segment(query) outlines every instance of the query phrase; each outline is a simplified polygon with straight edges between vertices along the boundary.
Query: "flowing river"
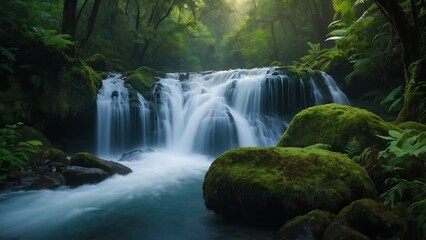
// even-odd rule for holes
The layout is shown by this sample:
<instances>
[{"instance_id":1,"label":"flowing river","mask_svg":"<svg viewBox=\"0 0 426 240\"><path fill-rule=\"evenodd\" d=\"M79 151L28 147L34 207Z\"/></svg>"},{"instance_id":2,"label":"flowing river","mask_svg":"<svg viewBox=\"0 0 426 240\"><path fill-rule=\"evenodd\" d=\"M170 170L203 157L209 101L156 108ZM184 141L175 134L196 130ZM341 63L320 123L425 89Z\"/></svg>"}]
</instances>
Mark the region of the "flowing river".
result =
<instances>
[{"instance_id":1,"label":"flowing river","mask_svg":"<svg viewBox=\"0 0 426 240\"><path fill-rule=\"evenodd\" d=\"M96 155L109 160L118 160L122 153L136 149L141 149L121 163L131 168L134 172L126 176L115 176L95 185L87 185L72 189L66 187L54 190L8 192L0 194L0 239L272 239L273 231L257 229L228 221L205 209L201 188L204 176L214 158L227 150L241 146L270 146L275 144L296 112L310 106L331 102L349 104L348 100L332 78L323 72L308 79L292 79L283 71L274 67L248 70L234 70L187 75L169 74L158 82L149 98L129 89L120 75L115 74L104 80L98 95L96 131L97 141Z\"/></svg>"}]
</instances>

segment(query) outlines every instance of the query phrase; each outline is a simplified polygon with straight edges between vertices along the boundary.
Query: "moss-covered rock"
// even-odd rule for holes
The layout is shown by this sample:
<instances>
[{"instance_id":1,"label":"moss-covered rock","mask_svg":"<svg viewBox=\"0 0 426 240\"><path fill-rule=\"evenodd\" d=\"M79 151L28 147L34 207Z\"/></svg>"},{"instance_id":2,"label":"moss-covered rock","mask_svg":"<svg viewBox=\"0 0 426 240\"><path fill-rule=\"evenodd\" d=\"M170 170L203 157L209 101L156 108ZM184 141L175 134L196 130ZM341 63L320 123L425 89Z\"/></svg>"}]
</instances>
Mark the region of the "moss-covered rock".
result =
<instances>
[{"instance_id":1,"label":"moss-covered rock","mask_svg":"<svg viewBox=\"0 0 426 240\"><path fill-rule=\"evenodd\" d=\"M323 236L323 239L332 240L370 240L370 238L369 237L364 235L356 230L348 226L336 223L332 223L326 230Z\"/></svg>"},{"instance_id":2,"label":"moss-covered rock","mask_svg":"<svg viewBox=\"0 0 426 240\"><path fill-rule=\"evenodd\" d=\"M94 54L85 60L85 63L89 66L94 70L97 71L104 72L108 70L108 65L106 57L101 54Z\"/></svg>"},{"instance_id":3,"label":"moss-covered rock","mask_svg":"<svg viewBox=\"0 0 426 240\"><path fill-rule=\"evenodd\" d=\"M151 97L152 88L153 88L155 84L157 79L157 75L156 71L150 68L146 67L141 67L137 69L127 78L126 82L129 84L140 93L147 99Z\"/></svg>"},{"instance_id":4,"label":"moss-covered rock","mask_svg":"<svg viewBox=\"0 0 426 240\"><path fill-rule=\"evenodd\" d=\"M361 199L354 202L340 211L333 222L339 224L348 226L371 238L389 238L397 235L398 232L402 230L403 220L399 214L380 203L377 202L371 199Z\"/></svg>"},{"instance_id":5,"label":"moss-covered rock","mask_svg":"<svg viewBox=\"0 0 426 240\"><path fill-rule=\"evenodd\" d=\"M55 81L52 81L46 85L46 89L40 97L41 108L46 113L56 116L64 117L71 114L74 115L80 113L94 105L96 102L97 91L101 84L101 77L89 67L84 64L76 64L76 65L65 67L61 70Z\"/></svg>"},{"instance_id":6,"label":"moss-covered rock","mask_svg":"<svg viewBox=\"0 0 426 240\"><path fill-rule=\"evenodd\" d=\"M325 230L328 226L333 220L335 216L334 214L325 211L319 210L314 210L305 215L296 217L288 222L280 229L275 238L277 240L293 240L297 239L304 240L309 240L322 239L323 234Z\"/></svg>"},{"instance_id":7,"label":"moss-covered rock","mask_svg":"<svg viewBox=\"0 0 426 240\"><path fill-rule=\"evenodd\" d=\"M426 131L426 125L424 124L412 121L407 121L409 122L403 122L405 123L398 124L398 127L402 129L413 129L419 132L421 132Z\"/></svg>"},{"instance_id":8,"label":"moss-covered rock","mask_svg":"<svg viewBox=\"0 0 426 240\"><path fill-rule=\"evenodd\" d=\"M70 161L69 165L74 166L76 166L88 168L96 168L101 169L107 172L111 175L115 174L126 175L132 172L133 171L129 168L123 165L116 162L103 160L89 153L84 152L80 152L73 155Z\"/></svg>"},{"instance_id":9,"label":"moss-covered rock","mask_svg":"<svg viewBox=\"0 0 426 240\"><path fill-rule=\"evenodd\" d=\"M332 212L336 212L354 200L363 198L367 196L375 196L376 192L372 183L364 169L345 156L341 154L319 149L285 148L276 147L266 148L254 147L252 148L241 148L229 151L223 154L214 161L206 174L203 186L203 196L207 208L226 216L262 224L276 224L280 226L286 221L296 216L305 214L316 209L320 209Z\"/></svg>"},{"instance_id":10,"label":"moss-covered rock","mask_svg":"<svg viewBox=\"0 0 426 240\"><path fill-rule=\"evenodd\" d=\"M399 128L391 124L386 122L376 115L363 109L337 104L328 104L317 106L306 109L300 112L296 115L276 146L287 147L304 147L319 143L331 145L331 149L337 151L344 151L349 141L355 138L359 144L361 149L374 145L381 144L382 140L376 135L386 135L390 129L398 130Z\"/></svg>"}]
</instances>

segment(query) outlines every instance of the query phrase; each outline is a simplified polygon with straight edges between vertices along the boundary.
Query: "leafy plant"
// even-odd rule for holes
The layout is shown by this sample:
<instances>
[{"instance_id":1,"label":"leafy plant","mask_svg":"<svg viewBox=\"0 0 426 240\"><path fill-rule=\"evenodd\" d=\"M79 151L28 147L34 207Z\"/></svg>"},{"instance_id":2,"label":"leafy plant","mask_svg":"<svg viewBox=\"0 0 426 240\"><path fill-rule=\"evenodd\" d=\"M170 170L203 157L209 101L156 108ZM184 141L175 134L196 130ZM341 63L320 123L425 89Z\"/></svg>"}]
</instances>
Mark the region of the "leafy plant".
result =
<instances>
[{"instance_id":1,"label":"leafy plant","mask_svg":"<svg viewBox=\"0 0 426 240\"><path fill-rule=\"evenodd\" d=\"M403 95L404 90L403 86L398 86L389 93L380 103L380 105L386 105L390 104L388 111L389 112L393 109L400 103L404 96Z\"/></svg>"},{"instance_id":2,"label":"leafy plant","mask_svg":"<svg viewBox=\"0 0 426 240\"><path fill-rule=\"evenodd\" d=\"M355 137L348 141L348 142L345 147L345 153L351 158L355 157L356 156L361 153L361 146L358 140Z\"/></svg>"},{"instance_id":3,"label":"leafy plant","mask_svg":"<svg viewBox=\"0 0 426 240\"><path fill-rule=\"evenodd\" d=\"M68 35L64 34L57 34L57 30L51 30L34 27L33 29L35 34L39 36L47 47L50 47L61 53L66 57L68 57L67 56L66 52L71 49L71 48L74 44L70 39L72 38Z\"/></svg>"},{"instance_id":4,"label":"leafy plant","mask_svg":"<svg viewBox=\"0 0 426 240\"><path fill-rule=\"evenodd\" d=\"M398 204L403 203L408 204L407 212L416 223L422 237L426 237L426 204L425 200L426 196L425 172L426 156L426 132L419 133L415 130L407 129L402 132L391 130L389 132L389 136L378 136L383 139L389 141L389 145L385 150L380 152L379 156L383 161L382 169L383 173L390 177L385 180L385 184L390 188L381 195L385 204L389 205L393 208Z\"/></svg>"},{"instance_id":5,"label":"leafy plant","mask_svg":"<svg viewBox=\"0 0 426 240\"><path fill-rule=\"evenodd\" d=\"M4 128L0 130L0 167L1 171L19 170L23 168L28 160L28 153L35 153L39 147L43 145L41 141L35 140L23 141L17 142L16 140L19 135L16 130L24 124L19 123L18 124L8 125Z\"/></svg>"}]
</instances>

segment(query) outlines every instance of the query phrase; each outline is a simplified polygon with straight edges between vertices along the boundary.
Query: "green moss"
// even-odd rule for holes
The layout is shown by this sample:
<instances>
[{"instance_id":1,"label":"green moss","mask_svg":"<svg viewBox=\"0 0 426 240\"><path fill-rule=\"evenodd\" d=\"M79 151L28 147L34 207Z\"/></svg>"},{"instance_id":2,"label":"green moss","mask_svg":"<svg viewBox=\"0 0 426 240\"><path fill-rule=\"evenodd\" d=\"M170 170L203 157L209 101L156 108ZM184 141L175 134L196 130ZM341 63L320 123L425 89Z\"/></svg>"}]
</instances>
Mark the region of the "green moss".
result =
<instances>
[{"instance_id":1,"label":"green moss","mask_svg":"<svg viewBox=\"0 0 426 240\"><path fill-rule=\"evenodd\" d=\"M279 61L273 61L270 66L273 67L283 67L284 65Z\"/></svg>"},{"instance_id":2,"label":"green moss","mask_svg":"<svg viewBox=\"0 0 426 240\"><path fill-rule=\"evenodd\" d=\"M22 87L14 78L12 81L11 79L11 84L10 88L6 91L0 91L0 126L4 126L6 124L11 124L22 121L23 122L29 122L31 119L31 111L33 107L33 103L31 100L30 95L25 93L24 89Z\"/></svg>"},{"instance_id":3,"label":"green moss","mask_svg":"<svg viewBox=\"0 0 426 240\"><path fill-rule=\"evenodd\" d=\"M362 199L354 202L340 211L340 212L335 219L334 222L339 224L346 225L358 231L367 236L375 238L379 237L384 238L388 238L396 235L403 228L403 220L399 214L382 204L370 199Z\"/></svg>"},{"instance_id":4,"label":"green moss","mask_svg":"<svg viewBox=\"0 0 426 240\"><path fill-rule=\"evenodd\" d=\"M156 78L157 74L154 70L147 67L141 67L136 70L128 77L126 82L128 83L135 89L140 93L148 100L151 96L151 91L154 86L156 82Z\"/></svg>"},{"instance_id":5,"label":"green moss","mask_svg":"<svg viewBox=\"0 0 426 240\"><path fill-rule=\"evenodd\" d=\"M301 79L307 80L312 76L317 73L319 73L319 71L315 71L309 68L300 67L290 66L287 66L283 67L283 69L287 76L289 76L290 79L298 79L303 78Z\"/></svg>"},{"instance_id":6,"label":"green moss","mask_svg":"<svg viewBox=\"0 0 426 240\"><path fill-rule=\"evenodd\" d=\"M89 153L85 152L81 152L74 154L70 160L69 166L70 165L83 167L90 168L99 168L103 170L103 165L100 159L93 155Z\"/></svg>"},{"instance_id":7,"label":"green moss","mask_svg":"<svg viewBox=\"0 0 426 240\"><path fill-rule=\"evenodd\" d=\"M277 240L282 240L305 239L322 239L322 235L329 224L331 223L335 216L334 214L324 211L318 210L314 210L305 215L296 217L286 223L278 232L275 238Z\"/></svg>"},{"instance_id":8,"label":"green moss","mask_svg":"<svg viewBox=\"0 0 426 240\"><path fill-rule=\"evenodd\" d=\"M283 135L277 145L284 147L304 147L320 143L331 145L332 150L343 152L348 142L355 138L360 144L361 149L374 145L383 144L382 140L376 135L386 135L390 129L398 130L399 128L385 121L376 115L365 110L353 107L336 104L328 104L305 109L296 115Z\"/></svg>"},{"instance_id":9,"label":"green moss","mask_svg":"<svg viewBox=\"0 0 426 240\"><path fill-rule=\"evenodd\" d=\"M353 200L376 194L372 183L364 169L343 155L320 149L309 149L272 147L270 148L241 148L226 152L214 161L207 172L203 186L203 194L207 208L228 216L250 221L260 222L270 222L274 224L281 224L287 220L315 209L321 209L336 212Z\"/></svg>"},{"instance_id":10,"label":"green moss","mask_svg":"<svg viewBox=\"0 0 426 240\"><path fill-rule=\"evenodd\" d=\"M32 127L28 127L21 123L11 125L7 125L4 129L0 129L0 155L5 158L0 160L1 173L9 173L15 170L19 170L22 168L42 166L49 166L62 167L66 165L68 161L65 154L61 151L55 148L53 148L51 142L45 137L43 133ZM18 169L14 166L13 162L20 163ZM5 160L8 160L8 164Z\"/></svg>"},{"instance_id":11,"label":"green moss","mask_svg":"<svg viewBox=\"0 0 426 240\"><path fill-rule=\"evenodd\" d=\"M68 164L68 160L66 154L62 151L58 149L53 148L49 148L51 149L46 150L43 154L45 158L50 159L52 162L64 164Z\"/></svg>"},{"instance_id":12,"label":"green moss","mask_svg":"<svg viewBox=\"0 0 426 240\"><path fill-rule=\"evenodd\" d=\"M78 64L73 66L64 67L58 76L56 81L53 81L46 85L44 94L40 97L41 107L44 112L57 116L63 117L77 114L91 107L96 101L97 91L101 84L101 77L85 64Z\"/></svg>"},{"instance_id":13,"label":"green moss","mask_svg":"<svg viewBox=\"0 0 426 240\"><path fill-rule=\"evenodd\" d=\"M95 54L85 60L85 63L93 69L93 70L98 71L102 71L104 72L108 70L108 65L106 57L101 54Z\"/></svg>"},{"instance_id":14,"label":"green moss","mask_svg":"<svg viewBox=\"0 0 426 240\"><path fill-rule=\"evenodd\" d=\"M326 230L324 234L323 239L332 240L370 240L370 238L366 236L352 228L341 224L336 223L332 223Z\"/></svg>"},{"instance_id":15,"label":"green moss","mask_svg":"<svg viewBox=\"0 0 426 240\"><path fill-rule=\"evenodd\" d=\"M398 127L402 129L413 129L419 132L421 132L426 131L426 125L417 122L411 121L407 121L409 122L403 122L405 123L398 124Z\"/></svg>"}]
</instances>

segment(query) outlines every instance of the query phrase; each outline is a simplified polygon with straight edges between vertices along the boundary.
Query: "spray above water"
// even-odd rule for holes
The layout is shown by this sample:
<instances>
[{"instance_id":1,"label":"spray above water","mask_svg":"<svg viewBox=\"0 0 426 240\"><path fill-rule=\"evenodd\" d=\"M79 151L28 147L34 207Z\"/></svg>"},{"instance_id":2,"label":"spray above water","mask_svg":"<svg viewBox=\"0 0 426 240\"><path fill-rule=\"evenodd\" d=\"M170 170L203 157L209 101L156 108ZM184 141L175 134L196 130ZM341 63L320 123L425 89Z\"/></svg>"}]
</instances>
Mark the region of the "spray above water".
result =
<instances>
[{"instance_id":1,"label":"spray above water","mask_svg":"<svg viewBox=\"0 0 426 240\"><path fill-rule=\"evenodd\" d=\"M349 104L348 99L329 75L322 72L320 76L314 75L307 80L289 78L282 69L274 68L259 68L261 69L219 71L202 74L188 74L186 80L179 80L179 74L169 74L164 78L159 80L152 92L152 98L149 102L139 94L136 100L132 100L122 78L117 74L103 81L103 86L98 95L98 112L97 133L98 155L111 154L119 154L137 147L165 147L171 149L177 149L187 153L194 152L216 156L227 150L242 146L269 146L274 145L286 128L288 122L296 113L305 108L312 106L330 102Z\"/></svg>"}]
</instances>

